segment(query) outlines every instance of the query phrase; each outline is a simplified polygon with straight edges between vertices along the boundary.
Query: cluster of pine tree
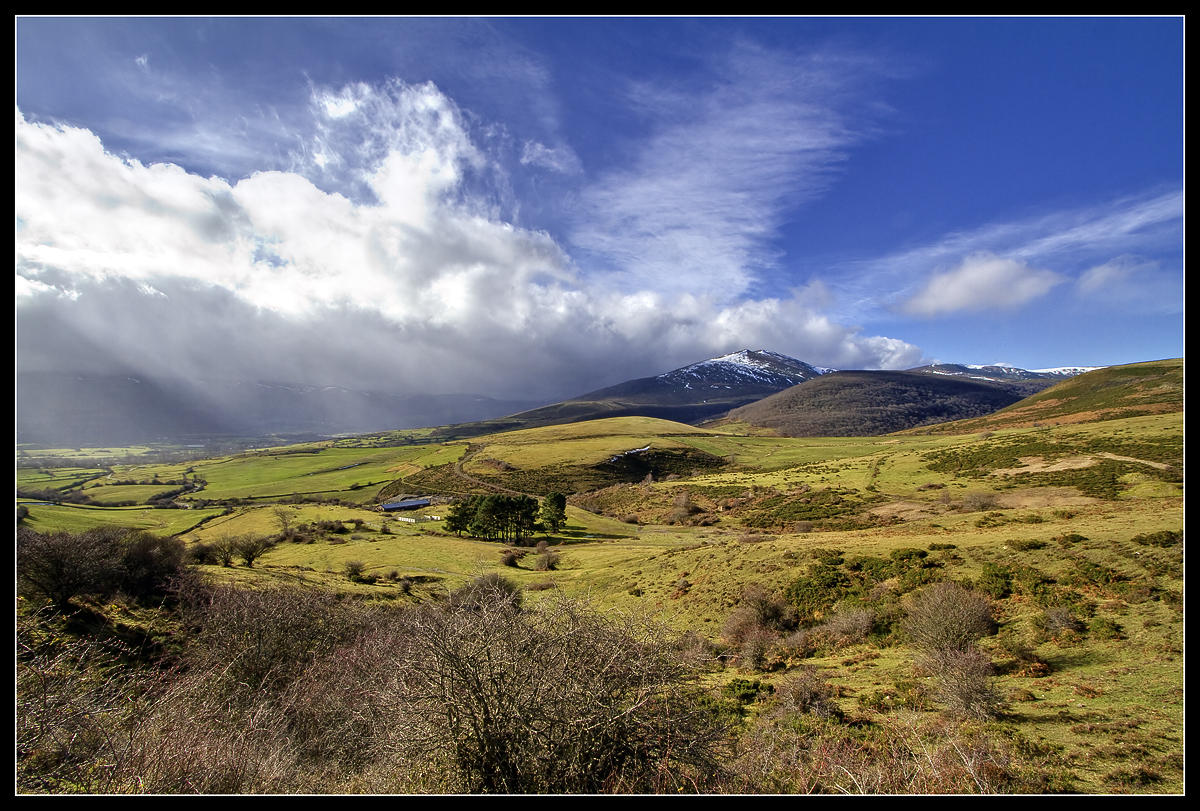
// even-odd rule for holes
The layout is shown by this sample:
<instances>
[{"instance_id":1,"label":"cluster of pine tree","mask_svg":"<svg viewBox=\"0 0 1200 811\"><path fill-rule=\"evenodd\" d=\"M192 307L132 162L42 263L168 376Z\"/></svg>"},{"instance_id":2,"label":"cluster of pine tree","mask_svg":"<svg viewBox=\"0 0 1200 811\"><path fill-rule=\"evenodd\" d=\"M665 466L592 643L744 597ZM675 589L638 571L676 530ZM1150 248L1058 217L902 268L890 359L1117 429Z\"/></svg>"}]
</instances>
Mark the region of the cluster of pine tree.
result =
<instances>
[{"instance_id":1,"label":"cluster of pine tree","mask_svg":"<svg viewBox=\"0 0 1200 811\"><path fill-rule=\"evenodd\" d=\"M510 543L521 544L530 539L535 531L557 531L565 522L566 499L561 493L551 493L539 505L536 499L525 495L503 495L497 494L472 496L455 503L449 511L446 520L446 528L460 535L465 532L476 537Z\"/></svg>"}]
</instances>

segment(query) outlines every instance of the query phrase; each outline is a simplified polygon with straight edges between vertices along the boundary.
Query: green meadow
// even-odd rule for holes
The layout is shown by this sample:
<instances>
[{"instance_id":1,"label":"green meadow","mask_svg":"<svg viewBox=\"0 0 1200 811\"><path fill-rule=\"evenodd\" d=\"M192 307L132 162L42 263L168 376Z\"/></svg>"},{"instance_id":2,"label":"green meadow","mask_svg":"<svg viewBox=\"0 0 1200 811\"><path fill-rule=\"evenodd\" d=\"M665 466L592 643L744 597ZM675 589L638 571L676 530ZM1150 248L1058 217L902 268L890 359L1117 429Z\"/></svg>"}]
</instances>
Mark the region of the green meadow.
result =
<instances>
[{"instance_id":1,"label":"green meadow","mask_svg":"<svg viewBox=\"0 0 1200 811\"><path fill-rule=\"evenodd\" d=\"M991 596L996 628L978 642L995 669L990 682L1002 707L974 729L1002 743L1014 763L1046 776L1041 792L1178 793L1183 789L1183 419L1177 411L1086 423L997 428L968 434L924 433L858 438L786 438L711 430L646 418L618 418L422 445L416 436L334 440L177 464L18 470L18 488L91 498L89 505L25 503L24 524L42 533L114 524L180 538L194 551L247 535L275 539L254 564L205 562L196 567L209 580L260 588L295 584L399 603L438 601L483 575L499 575L524 588L531 606L556 594L581 598L603 611L651 616L677 632L698 635L725 653L707 679L714 685L759 684L736 716L745 734L798 734L773 727L770 691L799 672L816 671L833 692L846 736L919 718L938 719L945 709L900 629L905 606L930 583L955 580ZM456 492L520 492L537 498L578 480L591 484L587 492L570 492L566 525L556 533L535 532L529 544L544 541L554 563L530 547L514 548L449 532L443 520ZM807 611L799 629L762 631L753 655L731 624L750 588ZM183 481L193 485L173 498L176 508L104 507L105 502L149 500ZM378 505L397 495L425 493L435 502L416 512L383 513ZM828 630L856 611L872 613L875 624L854 637L830 637Z\"/></svg>"}]
</instances>

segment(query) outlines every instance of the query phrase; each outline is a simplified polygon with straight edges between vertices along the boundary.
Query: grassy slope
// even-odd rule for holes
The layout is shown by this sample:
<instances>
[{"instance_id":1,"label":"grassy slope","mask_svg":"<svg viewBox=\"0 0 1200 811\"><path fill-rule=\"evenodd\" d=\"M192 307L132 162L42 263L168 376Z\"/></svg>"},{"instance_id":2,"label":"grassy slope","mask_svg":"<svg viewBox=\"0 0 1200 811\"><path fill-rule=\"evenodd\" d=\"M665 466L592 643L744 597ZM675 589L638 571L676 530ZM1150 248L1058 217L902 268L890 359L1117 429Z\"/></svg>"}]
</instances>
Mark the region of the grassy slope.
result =
<instances>
[{"instance_id":1,"label":"grassy slope","mask_svg":"<svg viewBox=\"0 0 1200 811\"><path fill-rule=\"evenodd\" d=\"M1108 420L1120 417L1179 412L1183 411L1183 358L1178 358L1104 368L1069 379L988 416L929 427L919 430L938 433L967 433L1005 428L1029 427L1035 424L1070 424Z\"/></svg>"},{"instance_id":2,"label":"grassy slope","mask_svg":"<svg viewBox=\"0 0 1200 811\"><path fill-rule=\"evenodd\" d=\"M360 518L362 528L303 544L279 543L251 568L203 567L213 577L249 583L302 582L408 600L398 582L351 583L344 574L347 561L362 561L368 574L409 577L416 598L434 597L483 573L498 572L526 586L549 584L613 610L649 611L673 625L715 638L747 584L780 590L812 565L815 548L886 557L893 549L944 547L930 551L944 577L978 578L986 562L1033 568L1051 577L1066 577L1086 561L1153 588L1153 599L1099 585L1086 590L1097 617L1120 625L1121 639L1088 636L1076 642L1039 641L1033 626L1042 609L1020 595L1002 601L1001 634L1023 638L1054 672L1042 679L1008 673L997 680L1003 691L1024 697L998 727L1051 747L1084 792L1182 790L1182 570L1169 551L1142 547L1129 540L1140 533L1182 529L1182 413L1175 412L1060 426L990 428L987 433L850 438L790 439L720 433L647 418L624 418L494 435L473 440L467 472L500 483L506 474L480 460L503 462L534 482L569 463L584 467L646 444L669 449L690 448L728 461L725 467L699 475L610 488L623 507L608 517L571 506L567 528L549 540L562 557L556 572L536 571L530 555L513 568L500 564L501 545L447 535L436 522L409 525L365 509L331 505L289 505L295 523ZM378 488L353 488L362 481L450 467L468 451L465 443L381 448L341 442L193 463L213 492L239 497L286 493L311 484L352 500ZM77 528L108 520L181 521L146 527L165 534L181 533L206 516L212 519L182 535L190 542L243 533L270 534L279 528L271 506L241 507L226 515L200 510L111 510L33 506L29 524L36 529ZM849 511L874 515L879 525L844 531L746 531L747 512L721 508L713 494L757 489L795 500L834 487L851 494ZM808 660L839 688L842 706L851 717L876 717L866 698L912 680L912 656L906 647L863 644ZM714 522L709 526L624 523L613 518L628 509L649 516L661 513L686 489ZM1112 415L1112 392L1081 378L1077 402ZM1157 385L1140 375L1143 396L1173 403L1170 362ZM124 478L179 475L182 466L147 466ZM994 638L987 643L996 662L1006 656ZM64 484L89 471L73 471L55 480ZM1063 546L1063 535L1083 538Z\"/></svg>"}]
</instances>

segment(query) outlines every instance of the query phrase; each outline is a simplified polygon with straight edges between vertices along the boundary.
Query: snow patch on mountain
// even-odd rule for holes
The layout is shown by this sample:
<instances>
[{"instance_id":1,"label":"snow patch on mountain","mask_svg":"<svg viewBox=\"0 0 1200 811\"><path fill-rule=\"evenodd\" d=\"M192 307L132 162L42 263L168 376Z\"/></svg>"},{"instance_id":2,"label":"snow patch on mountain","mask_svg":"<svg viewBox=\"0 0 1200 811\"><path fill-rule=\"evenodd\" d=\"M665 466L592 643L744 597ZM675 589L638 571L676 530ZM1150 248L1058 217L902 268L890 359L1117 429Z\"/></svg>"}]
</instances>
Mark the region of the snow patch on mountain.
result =
<instances>
[{"instance_id":1,"label":"snow patch on mountain","mask_svg":"<svg viewBox=\"0 0 1200 811\"><path fill-rule=\"evenodd\" d=\"M793 358L764 350L751 350L747 349L698 362L658 376L659 380L680 384L689 389L695 381L712 388L726 388L746 384L756 384L773 387L788 387L834 370L817 368Z\"/></svg>"},{"instance_id":2,"label":"snow patch on mountain","mask_svg":"<svg viewBox=\"0 0 1200 811\"><path fill-rule=\"evenodd\" d=\"M1038 373L1065 376L1074 376L1088 372L1102 369L1108 367L1100 366L1091 366L1089 367L1058 367L1054 368L1030 370Z\"/></svg>"}]
</instances>

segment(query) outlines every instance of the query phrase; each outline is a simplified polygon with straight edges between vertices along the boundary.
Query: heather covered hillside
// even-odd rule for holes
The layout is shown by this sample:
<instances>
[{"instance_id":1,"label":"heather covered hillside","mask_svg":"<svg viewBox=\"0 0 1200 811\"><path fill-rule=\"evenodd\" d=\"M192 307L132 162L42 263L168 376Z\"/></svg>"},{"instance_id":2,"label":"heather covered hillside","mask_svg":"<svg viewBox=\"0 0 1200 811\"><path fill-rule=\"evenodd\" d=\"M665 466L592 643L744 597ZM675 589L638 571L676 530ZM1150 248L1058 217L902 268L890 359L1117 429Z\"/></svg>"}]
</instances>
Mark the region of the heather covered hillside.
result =
<instances>
[{"instance_id":1,"label":"heather covered hillside","mask_svg":"<svg viewBox=\"0 0 1200 811\"><path fill-rule=\"evenodd\" d=\"M842 371L829 374L731 411L728 420L773 430L783 436L873 436L915 427L984 415L1017 402L1022 396L994 383L951 377L942 377L909 372L863 371Z\"/></svg>"}]
</instances>

